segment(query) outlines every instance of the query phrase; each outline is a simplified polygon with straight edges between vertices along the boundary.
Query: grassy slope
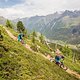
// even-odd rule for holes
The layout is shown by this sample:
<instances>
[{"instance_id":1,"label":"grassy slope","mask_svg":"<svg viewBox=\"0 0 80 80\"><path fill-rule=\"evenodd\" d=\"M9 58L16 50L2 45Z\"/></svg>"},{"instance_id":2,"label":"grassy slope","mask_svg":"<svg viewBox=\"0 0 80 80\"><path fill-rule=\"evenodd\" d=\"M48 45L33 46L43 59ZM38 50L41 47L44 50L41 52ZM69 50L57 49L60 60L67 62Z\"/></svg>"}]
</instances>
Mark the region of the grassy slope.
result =
<instances>
[{"instance_id":1,"label":"grassy slope","mask_svg":"<svg viewBox=\"0 0 80 80\"><path fill-rule=\"evenodd\" d=\"M72 61L72 57L65 57L65 58L64 62L66 66L67 66L71 69L79 73L80 75L80 64L77 60L76 63L73 63ZM55 48L55 43L53 43L51 44L50 45L54 50ZM62 47L63 46L57 45L58 47Z\"/></svg>"},{"instance_id":2,"label":"grassy slope","mask_svg":"<svg viewBox=\"0 0 80 80\"><path fill-rule=\"evenodd\" d=\"M73 63L72 62L72 58L70 57L66 57L64 62L66 66L67 66L71 69L79 73L80 75L80 68L79 70L80 66L79 62ZM40 50L39 51L43 54L45 55L45 53L52 55L54 58L55 54L51 53L47 46L37 41L36 42L36 43L39 47L40 45ZM31 40L29 39L25 39L26 41L25 42L30 45L32 44ZM15 33L13 29L9 28L9 29L15 36L19 34L17 33ZM55 47L53 47L53 43L52 46L52 47L55 52L54 48L55 49Z\"/></svg>"},{"instance_id":3,"label":"grassy slope","mask_svg":"<svg viewBox=\"0 0 80 80\"><path fill-rule=\"evenodd\" d=\"M1 43L0 41L0 55L3 55L0 58L0 80L23 80L21 79L26 80L79 80L75 78L75 77L68 74L63 70L61 69L53 63L53 64L48 61L38 54L33 53L28 50L23 46L19 42L13 41L14 40L10 38L2 27L0 25L0 29L2 32L3 37L4 35L4 39Z\"/></svg>"}]
</instances>

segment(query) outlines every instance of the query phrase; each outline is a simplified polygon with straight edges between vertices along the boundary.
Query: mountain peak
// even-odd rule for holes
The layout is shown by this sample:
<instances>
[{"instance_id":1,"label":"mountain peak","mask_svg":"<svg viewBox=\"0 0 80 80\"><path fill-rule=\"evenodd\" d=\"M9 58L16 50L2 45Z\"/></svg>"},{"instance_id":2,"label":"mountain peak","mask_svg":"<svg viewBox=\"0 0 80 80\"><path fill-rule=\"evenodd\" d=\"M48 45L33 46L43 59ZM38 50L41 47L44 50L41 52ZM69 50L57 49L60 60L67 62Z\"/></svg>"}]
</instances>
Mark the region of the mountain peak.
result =
<instances>
[{"instance_id":1,"label":"mountain peak","mask_svg":"<svg viewBox=\"0 0 80 80\"><path fill-rule=\"evenodd\" d=\"M80 11L76 10L75 11L65 10L62 14L62 16L67 16L75 18L73 17L79 17L80 15Z\"/></svg>"}]
</instances>

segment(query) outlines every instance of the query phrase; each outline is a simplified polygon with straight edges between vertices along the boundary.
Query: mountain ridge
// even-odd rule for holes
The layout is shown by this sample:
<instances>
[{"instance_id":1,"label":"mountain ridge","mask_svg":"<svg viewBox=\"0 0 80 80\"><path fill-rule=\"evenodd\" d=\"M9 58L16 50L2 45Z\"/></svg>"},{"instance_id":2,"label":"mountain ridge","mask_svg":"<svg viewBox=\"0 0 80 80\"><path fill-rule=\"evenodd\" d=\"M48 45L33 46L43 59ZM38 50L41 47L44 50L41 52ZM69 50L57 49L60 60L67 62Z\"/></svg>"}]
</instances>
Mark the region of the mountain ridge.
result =
<instances>
[{"instance_id":1,"label":"mountain ridge","mask_svg":"<svg viewBox=\"0 0 80 80\"><path fill-rule=\"evenodd\" d=\"M47 37L48 39L53 40L61 40L61 41L69 43L73 45L78 44L80 43L80 27L79 29L80 23L80 10L71 11L67 10L64 11L60 13L58 12L53 13L55 14L51 14L44 16L38 16L38 15L30 17L29 19L29 17L14 19L16 20L12 20L12 22L17 23L19 20L23 22L25 27L31 31L35 30L36 31L41 33ZM4 25L5 25L7 19L1 16L0 23Z\"/></svg>"},{"instance_id":2,"label":"mountain ridge","mask_svg":"<svg viewBox=\"0 0 80 80\"><path fill-rule=\"evenodd\" d=\"M33 31L34 30L43 34L48 38L52 40L60 40L68 42L66 43L75 44L79 44L80 43L79 38L80 40L79 35L78 33L77 35L73 34L73 33L75 30L76 28L76 32L80 33L80 28L77 29L77 26L80 26L79 23L80 25L79 19L80 21L80 11L74 10L76 11L71 11L67 10L61 13L56 12L53 14L52 14L45 16L36 16L29 18L20 19L22 21L23 21L24 24L26 28ZM78 39L76 39L76 36L78 36ZM73 35L74 35L74 40L73 38L72 34ZM18 20L16 22L19 20L18 18ZM13 21L15 21L14 19Z\"/></svg>"}]
</instances>

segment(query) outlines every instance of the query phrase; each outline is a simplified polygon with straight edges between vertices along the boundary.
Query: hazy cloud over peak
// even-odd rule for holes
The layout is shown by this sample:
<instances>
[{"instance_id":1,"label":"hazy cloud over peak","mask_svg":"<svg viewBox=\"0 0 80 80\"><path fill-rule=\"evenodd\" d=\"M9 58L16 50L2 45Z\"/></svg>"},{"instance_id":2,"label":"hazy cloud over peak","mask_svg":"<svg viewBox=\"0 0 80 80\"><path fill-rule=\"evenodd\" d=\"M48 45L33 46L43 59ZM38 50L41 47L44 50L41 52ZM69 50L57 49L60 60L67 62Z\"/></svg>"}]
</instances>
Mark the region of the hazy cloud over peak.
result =
<instances>
[{"instance_id":1,"label":"hazy cloud over peak","mask_svg":"<svg viewBox=\"0 0 80 80\"><path fill-rule=\"evenodd\" d=\"M79 10L80 8L80 0L0 0L0 16L4 16L4 17L12 19L20 17L27 17L37 15L45 15L53 13L56 11L60 11L68 9L66 10L70 9L68 10L75 10L75 9Z\"/></svg>"}]
</instances>

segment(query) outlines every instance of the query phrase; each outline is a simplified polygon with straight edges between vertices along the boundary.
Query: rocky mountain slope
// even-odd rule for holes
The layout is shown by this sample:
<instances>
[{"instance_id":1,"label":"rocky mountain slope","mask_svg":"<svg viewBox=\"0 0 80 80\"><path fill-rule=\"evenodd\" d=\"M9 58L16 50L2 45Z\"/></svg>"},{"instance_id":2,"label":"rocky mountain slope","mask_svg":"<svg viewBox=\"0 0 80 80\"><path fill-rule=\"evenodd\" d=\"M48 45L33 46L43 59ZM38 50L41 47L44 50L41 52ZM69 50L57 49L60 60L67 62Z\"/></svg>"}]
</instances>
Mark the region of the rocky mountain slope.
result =
<instances>
[{"instance_id":1,"label":"rocky mountain slope","mask_svg":"<svg viewBox=\"0 0 80 80\"><path fill-rule=\"evenodd\" d=\"M80 11L71 11L67 10L65 11L60 13L56 12L53 14L52 14L45 16L36 16L29 18L17 19L13 21L16 22L19 20L23 21L24 24L26 28L31 30L35 30L42 33L48 38L52 40L54 39L55 40L59 40L66 41L68 43L75 44L79 44L80 42Z\"/></svg>"}]
</instances>

